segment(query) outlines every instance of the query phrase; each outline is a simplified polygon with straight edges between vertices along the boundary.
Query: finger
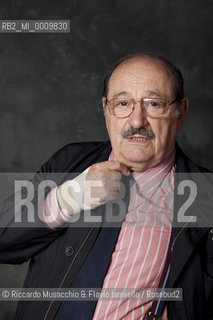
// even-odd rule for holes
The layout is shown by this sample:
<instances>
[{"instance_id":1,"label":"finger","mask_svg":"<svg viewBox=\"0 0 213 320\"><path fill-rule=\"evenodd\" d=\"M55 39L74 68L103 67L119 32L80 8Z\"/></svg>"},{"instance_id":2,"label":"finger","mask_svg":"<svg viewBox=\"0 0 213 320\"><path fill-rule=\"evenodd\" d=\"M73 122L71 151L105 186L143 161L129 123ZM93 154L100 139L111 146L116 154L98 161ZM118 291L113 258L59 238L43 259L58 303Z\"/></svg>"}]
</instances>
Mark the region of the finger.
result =
<instances>
[{"instance_id":1,"label":"finger","mask_svg":"<svg viewBox=\"0 0 213 320\"><path fill-rule=\"evenodd\" d=\"M88 170L88 175L95 172L103 173L104 172L117 171L126 175L129 175L130 173L130 171L127 166L117 161L113 161L109 160L107 161L96 163L90 167L89 172Z\"/></svg>"},{"instance_id":2,"label":"finger","mask_svg":"<svg viewBox=\"0 0 213 320\"><path fill-rule=\"evenodd\" d=\"M122 163L121 163L117 161L106 161L107 164L106 165L108 166L108 170L117 171L118 171L123 174L125 175L129 175L130 173L130 171L128 167Z\"/></svg>"},{"instance_id":3,"label":"finger","mask_svg":"<svg viewBox=\"0 0 213 320\"><path fill-rule=\"evenodd\" d=\"M130 174L131 173L129 168L125 165L121 163L120 163L122 175L123 173L124 175L129 176Z\"/></svg>"},{"instance_id":4,"label":"finger","mask_svg":"<svg viewBox=\"0 0 213 320\"><path fill-rule=\"evenodd\" d=\"M107 202L110 201L117 199L119 195L119 192L117 191L110 191L112 192L108 195L107 200Z\"/></svg>"},{"instance_id":5,"label":"finger","mask_svg":"<svg viewBox=\"0 0 213 320\"><path fill-rule=\"evenodd\" d=\"M112 172L106 173L107 180L112 181L120 181L122 180L122 176L121 172L117 171Z\"/></svg>"},{"instance_id":6,"label":"finger","mask_svg":"<svg viewBox=\"0 0 213 320\"><path fill-rule=\"evenodd\" d=\"M114 182L103 188L100 188L94 187L89 190L86 191L84 195L84 198L86 202L90 202L92 203L98 201L104 202L108 201L109 198L117 198L120 188L120 183Z\"/></svg>"},{"instance_id":7,"label":"finger","mask_svg":"<svg viewBox=\"0 0 213 320\"><path fill-rule=\"evenodd\" d=\"M100 172L92 172L87 175L87 180L96 181L120 181L122 179L122 175L121 172L117 171L113 171L109 170L110 171Z\"/></svg>"},{"instance_id":8,"label":"finger","mask_svg":"<svg viewBox=\"0 0 213 320\"><path fill-rule=\"evenodd\" d=\"M121 187L121 183L118 181L108 181L107 184L107 190L108 192L113 191L119 191Z\"/></svg>"}]
</instances>

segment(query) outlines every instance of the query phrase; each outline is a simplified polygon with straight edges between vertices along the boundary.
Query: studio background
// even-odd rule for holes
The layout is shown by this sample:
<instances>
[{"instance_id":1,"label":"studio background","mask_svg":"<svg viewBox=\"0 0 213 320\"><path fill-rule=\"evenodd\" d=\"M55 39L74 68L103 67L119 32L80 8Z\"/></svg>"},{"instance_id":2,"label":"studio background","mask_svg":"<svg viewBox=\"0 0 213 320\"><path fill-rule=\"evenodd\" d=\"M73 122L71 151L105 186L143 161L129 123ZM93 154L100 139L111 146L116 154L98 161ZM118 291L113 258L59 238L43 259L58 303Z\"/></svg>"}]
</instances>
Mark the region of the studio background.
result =
<instances>
[{"instance_id":1,"label":"studio background","mask_svg":"<svg viewBox=\"0 0 213 320\"><path fill-rule=\"evenodd\" d=\"M127 54L143 51L157 53L171 60L182 70L185 81L185 92L190 101L190 107L184 127L177 139L185 153L196 162L213 170L213 151L212 146L213 134L212 123L213 115L212 98L213 74L212 66L213 48L212 44L213 12L210 0L163 0L159 1L149 0L96 0L86 1L81 0L11 1L1 0L0 19L69 19L71 24L71 33L64 34L0 34L0 172L34 172L58 149L68 143L76 141L98 141L107 139L107 136L101 104L101 99L103 79L110 66L118 59ZM24 280L27 264L19 266L0 265L0 287L20 287ZM15 303L0 302L0 320L14 320Z\"/></svg>"}]
</instances>

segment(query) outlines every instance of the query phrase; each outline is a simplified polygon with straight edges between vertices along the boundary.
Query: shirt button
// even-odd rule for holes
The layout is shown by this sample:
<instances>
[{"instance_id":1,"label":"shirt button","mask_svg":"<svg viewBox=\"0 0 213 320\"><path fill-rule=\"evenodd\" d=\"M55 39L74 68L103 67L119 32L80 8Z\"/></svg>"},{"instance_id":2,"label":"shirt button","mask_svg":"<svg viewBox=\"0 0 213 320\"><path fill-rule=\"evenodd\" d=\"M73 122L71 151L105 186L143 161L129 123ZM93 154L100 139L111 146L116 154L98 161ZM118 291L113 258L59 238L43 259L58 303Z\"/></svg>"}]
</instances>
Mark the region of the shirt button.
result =
<instances>
[{"instance_id":1,"label":"shirt button","mask_svg":"<svg viewBox=\"0 0 213 320\"><path fill-rule=\"evenodd\" d=\"M213 233L213 229L211 229L210 232Z\"/></svg>"},{"instance_id":2,"label":"shirt button","mask_svg":"<svg viewBox=\"0 0 213 320\"><path fill-rule=\"evenodd\" d=\"M65 251L65 254L68 256L72 256L74 252L74 248L70 246L71 247L67 247Z\"/></svg>"}]
</instances>

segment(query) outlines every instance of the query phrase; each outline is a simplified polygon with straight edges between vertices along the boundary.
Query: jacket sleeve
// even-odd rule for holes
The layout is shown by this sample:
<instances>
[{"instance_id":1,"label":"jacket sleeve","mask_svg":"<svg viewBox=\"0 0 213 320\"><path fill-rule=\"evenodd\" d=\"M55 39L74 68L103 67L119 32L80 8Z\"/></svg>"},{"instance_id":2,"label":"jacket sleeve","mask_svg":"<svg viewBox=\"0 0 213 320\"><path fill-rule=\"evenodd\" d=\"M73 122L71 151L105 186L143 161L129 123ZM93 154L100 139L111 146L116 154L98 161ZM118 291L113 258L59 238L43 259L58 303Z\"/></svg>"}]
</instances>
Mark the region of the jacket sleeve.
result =
<instances>
[{"instance_id":1,"label":"jacket sleeve","mask_svg":"<svg viewBox=\"0 0 213 320\"><path fill-rule=\"evenodd\" d=\"M0 203L0 263L18 264L26 261L49 245L54 240L67 230L68 223L56 229L49 229L39 218L39 213L42 209L42 205L38 205L39 193L39 187L41 183L51 179L58 186L66 180L72 179L92 164L98 162L107 160L111 151L111 146L108 140L105 142L72 143L65 146L53 154L53 156L42 166L40 170L29 183L34 191L34 197L28 201L29 206L23 206L19 211L19 201L27 196L25 189L18 191L17 198L14 194L9 198ZM30 209L35 210L31 217L35 217L35 221L31 221ZM52 188L45 188L45 197L50 190ZM15 219L21 221L17 223Z\"/></svg>"},{"instance_id":2,"label":"jacket sleeve","mask_svg":"<svg viewBox=\"0 0 213 320\"><path fill-rule=\"evenodd\" d=\"M68 156L73 148L72 145L68 145L56 152L41 168L34 176L31 180L26 182L25 188L21 188L5 200L0 202L0 263L17 264L23 263L42 250L46 247L66 230L66 225L55 229L50 229L40 218L39 212L43 209L43 203L46 196L51 189L50 186L43 188L43 198L40 200L39 189L41 183L45 183L47 181L51 181L54 183L53 188L67 178L67 170L72 168L72 157ZM33 196L29 193L32 192Z\"/></svg>"},{"instance_id":3,"label":"jacket sleeve","mask_svg":"<svg viewBox=\"0 0 213 320\"><path fill-rule=\"evenodd\" d=\"M51 160L42 166L40 171L34 175L33 179L26 182L25 188L21 188L5 200L0 203L0 263L15 264L23 263L29 259L47 246L67 229L64 226L59 228L53 229L48 228L46 224L40 218L39 212L43 210L43 203L47 193L52 189L49 187L42 187L43 195L41 198L39 192L39 186L47 181L51 181L55 183L61 183L55 179L54 176L50 177L51 165ZM61 177L63 175L56 175Z\"/></svg>"}]
</instances>

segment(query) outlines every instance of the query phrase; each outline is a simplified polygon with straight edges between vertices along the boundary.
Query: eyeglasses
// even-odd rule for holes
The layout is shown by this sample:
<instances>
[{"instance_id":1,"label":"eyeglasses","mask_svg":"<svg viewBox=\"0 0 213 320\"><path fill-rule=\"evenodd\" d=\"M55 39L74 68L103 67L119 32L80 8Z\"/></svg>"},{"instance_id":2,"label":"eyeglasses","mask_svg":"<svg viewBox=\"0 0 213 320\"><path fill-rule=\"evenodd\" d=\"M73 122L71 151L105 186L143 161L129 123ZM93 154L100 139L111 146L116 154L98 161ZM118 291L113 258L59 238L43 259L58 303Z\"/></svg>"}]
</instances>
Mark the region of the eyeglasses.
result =
<instances>
[{"instance_id":1,"label":"eyeglasses","mask_svg":"<svg viewBox=\"0 0 213 320\"><path fill-rule=\"evenodd\" d=\"M159 118L163 116L171 105L178 101L178 99L177 98L171 102L170 103L167 101L161 98L142 98L141 100L137 101L131 98L114 98L109 101L106 98L106 105L108 105L109 111L112 115L118 118L126 118L130 116L134 110L137 102L141 102L140 103L143 113L152 118Z\"/></svg>"}]
</instances>

